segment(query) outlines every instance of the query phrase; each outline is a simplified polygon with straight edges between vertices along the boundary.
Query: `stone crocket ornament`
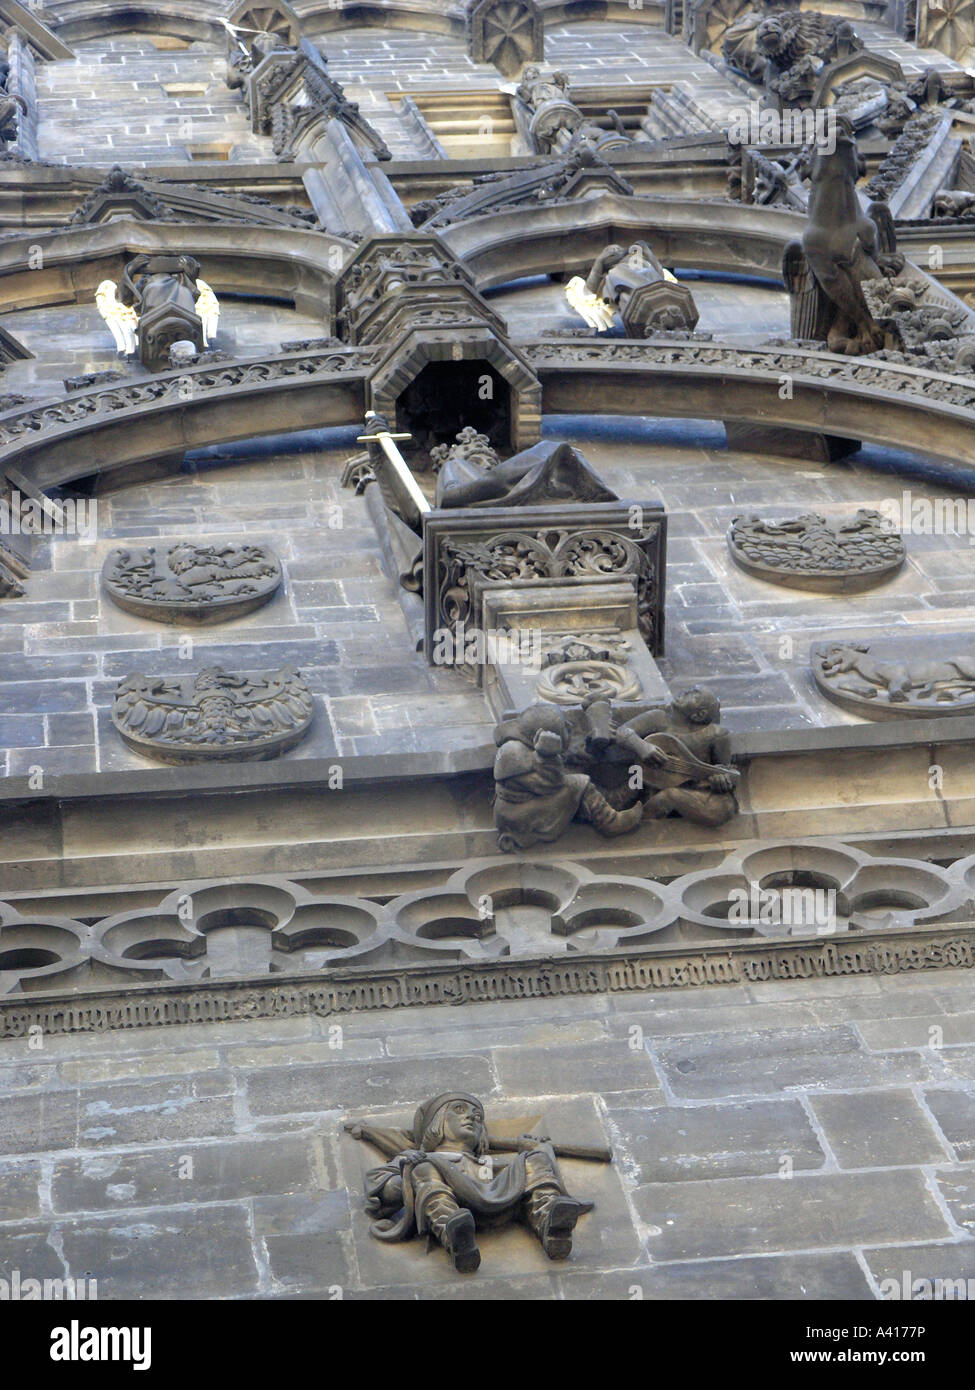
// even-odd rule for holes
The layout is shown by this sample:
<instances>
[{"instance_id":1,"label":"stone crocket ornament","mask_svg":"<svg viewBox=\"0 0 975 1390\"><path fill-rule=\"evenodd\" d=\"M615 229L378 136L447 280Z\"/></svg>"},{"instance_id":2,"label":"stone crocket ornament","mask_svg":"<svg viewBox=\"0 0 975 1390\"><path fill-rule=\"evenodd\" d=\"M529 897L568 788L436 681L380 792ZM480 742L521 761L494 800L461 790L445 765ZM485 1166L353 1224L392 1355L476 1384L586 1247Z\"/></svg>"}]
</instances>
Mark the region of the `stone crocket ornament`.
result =
<instances>
[{"instance_id":1,"label":"stone crocket ornament","mask_svg":"<svg viewBox=\"0 0 975 1390\"><path fill-rule=\"evenodd\" d=\"M401 1242L422 1233L442 1244L459 1273L475 1273L481 1262L476 1232L517 1222L526 1226L538 1239L550 1260L565 1260L571 1252L572 1234L579 1217L593 1209L593 1203L570 1197L559 1170L558 1156L612 1162L610 1150L578 1146L556 1146L546 1137L528 1134L511 1141L488 1136L482 1102L465 1092L445 1092L418 1106L411 1130L383 1128L359 1121L347 1123L346 1130L355 1138L371 1143L388 1161L365 1173L366 1209L374 1218L370 1229L373 1237L386 1242ZM503 1151L509 1158L495 1157Z\"/></svg>"}]
</instances>

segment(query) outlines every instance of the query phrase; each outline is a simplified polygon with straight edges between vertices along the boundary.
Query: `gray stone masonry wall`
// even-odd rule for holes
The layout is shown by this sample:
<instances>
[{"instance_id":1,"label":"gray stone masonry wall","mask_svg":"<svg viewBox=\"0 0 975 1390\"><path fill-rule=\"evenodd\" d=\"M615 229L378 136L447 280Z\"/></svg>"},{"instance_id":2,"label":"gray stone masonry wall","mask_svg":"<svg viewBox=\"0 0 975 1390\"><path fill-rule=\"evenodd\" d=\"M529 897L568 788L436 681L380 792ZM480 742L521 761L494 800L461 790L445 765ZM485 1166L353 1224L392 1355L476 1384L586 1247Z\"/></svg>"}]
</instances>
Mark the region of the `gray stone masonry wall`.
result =
<instances>
[{"instance_id":1,"label":"gray stone masonry wall","mask_svg":"<svg viewBox=\"0 0 975 1390\"><path fill-rule=\"evenodd\" d=\"M22 777L38 766L47 774L154 767L127 747L110 724L109 711L117 682L132 671L172 675L218 663L233 671L297 665L317 698L317 715L310 734L284 759L471 748L490 743L494 724L484 698L452 670L429 667L415 650L394 583L383 572L381 548L364 500L339 486L343 463L357 448L351 429L344 448L325 435L308 435L290 452L281 440L215 448L190 457L182 473L156 481L135 483L98 498L97 539L89 546L67 536L40 543L26 597L0 602L0 771ZM892 581L863 595L819 595L767 584L737 569L726 550L725 533L733 516L754 511L776 519L813 509L838 518L908 491L917 499L950 496L950 490L883 470L890 457L868 449L843 466L784 463L726 450L721 426L699 422L595 422L549 419L546 436L573 440L620 496L663 500L669 513L666 654L659 665L673 689L703 683L721 697L725 722L733 729L776 729L861 722L817 693L809 670L809 643L842 633L865 641L891 632L943 635L946 642L968 649L965 633L975 599L975 550L955 534L910 535L906 566ZM108 550L122 543L147 544L214 535L268 542L285 564L285 585L271 603L230 623L192 629L193 646L180 658L181 629L140 619L115 607L100 591L99 574Z\"/></svg>"},{"instance_id":2,"label":"gray stone masonry wall","mask_svg":"<svg viewBox=\"0 0 975 1390\"><path fill-rule=\"evenodd\" d=\"M203 1025L0 1043L0 1276L96 1277L99 1298L289 1297L611 1299L873 1299L887 1278L975 1279L975 1019L971 973L955 970L928 977L838 979L696 989L679 998L650 994L398 1010L343 1017ZM572 1192L597 1204L579 1225L571 1261L553 1265L521 1228L485 1235L478 1275L456 1277L439 1249L425 1255L422 1241L385 1247L369 1237L360 1177L377 1155L342 1132L350 1117L410 1124L416 1104L438 1090L457 1087L477 1093L506 1134L542 1130L560 1141L613 1145L613 1166L565 1161L563 1173Z\"/></svg>"},{"instance_id":3,"label":"gray stone masonry wall","mask_svg":"<svg viewBox=\"0 0 975 1390\"><path fill-rule=\"evenodd\" d=\"M134 167L223 159L252 162L275 161L269 138L252 135L242 96L225 86L225 50L220 43L196 41L185 48L156 48L147 34L123 34L75 43L75 60L38 64L37 87L40 106L39 149L41 158L55 162ZM414 131L396 110L403 92L422 99L423 91L497 91L504 81L494 67L472 63L462 39L442 34L374 28L347 28L317 36L332 73L385 140L395 159L426 157ZM546 28L545 67L564 69L575 82L589 86L599 83L684 84L703 113L722 126L743 101L741 90L657 24L608 25L593 20ZM913 48L884 29L859 26L875 50L895 57L912 73L932 64L944 68L958 66L941 53Z\"/></svg>"}]
</instances>

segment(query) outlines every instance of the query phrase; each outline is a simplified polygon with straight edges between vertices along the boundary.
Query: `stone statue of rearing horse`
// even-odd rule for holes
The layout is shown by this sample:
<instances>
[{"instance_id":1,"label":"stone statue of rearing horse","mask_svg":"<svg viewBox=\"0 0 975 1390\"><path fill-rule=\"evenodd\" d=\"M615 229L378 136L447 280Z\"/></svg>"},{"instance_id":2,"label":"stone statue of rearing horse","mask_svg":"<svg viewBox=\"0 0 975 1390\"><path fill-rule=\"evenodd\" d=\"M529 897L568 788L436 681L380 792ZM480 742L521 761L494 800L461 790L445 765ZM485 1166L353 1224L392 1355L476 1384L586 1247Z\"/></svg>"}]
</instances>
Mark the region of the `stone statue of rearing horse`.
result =
<instances>
[{"instance_id":1,"label":"stone statue of rearing horse","mask_svg":"<svg viewBox=\"0 0 975 1390\"><path fill-rule=\"evenodd\" d=\"M862 212L856 192L857 154L852 125L841 116L836 123L835 147L829 149L818 146L811 161L808 222L800 243L795 241L786 248L784 264L785 277L794 295L802 281L802 271L807 269L813 283L803 289L816 301L813 319L823 327L829 350L853 356L899 345L894 325L875 321L864 296L861 281L898 273L903 268L904 258L881 248L891 242L887 205L872 205L868 216Z\"/></svg>"}]
</instances>

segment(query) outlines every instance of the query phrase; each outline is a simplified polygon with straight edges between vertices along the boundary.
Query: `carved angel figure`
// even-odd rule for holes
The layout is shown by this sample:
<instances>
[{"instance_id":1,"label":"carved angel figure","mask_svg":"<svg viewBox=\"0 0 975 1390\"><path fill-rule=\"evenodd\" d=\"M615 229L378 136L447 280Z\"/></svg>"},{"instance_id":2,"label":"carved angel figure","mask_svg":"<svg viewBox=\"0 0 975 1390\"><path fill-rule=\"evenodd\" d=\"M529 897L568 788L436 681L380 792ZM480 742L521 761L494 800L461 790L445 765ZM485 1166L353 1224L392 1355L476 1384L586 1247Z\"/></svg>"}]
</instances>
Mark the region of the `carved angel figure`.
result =
<instances>
[{"instance_id":1,"label":"carved angel figure","mask_svg":"<svg viewBox=\"0 0 975 1390\"><path fill-rule=\"evenodd\" d=\"M197 278L195 283L199 293L194 305L195 311L202 321L203 329L203 341L204 347L211 345L215 340L217 333L220 309L218 299L209 284L201 278Z\"/></svg>"},{"instance_id":2,"label":"carved angel figure","mask_svg":"<svg viewBox=\"0 0 975 1390\"><path fill-rule=\"evenodd\" d=\"M96 290L95 301L99 312L111 331L119 354L127 356L135 354L138 344L137 332L138 324L138 317L134 309L121 303L117 298L118 287L115 281L105 279L101 282Z\"/></svg>"},{"instance_id":3,"label":"carved angel figure","mask_svg":"<svg viewBox=\"0 0 975 1390\"><path fill-rule=\"evenodd\" d=\"M615 308L597 294L588 289L585 281L579 276L574 276L565 285L565 296L568 303L583 319L589 326L599 332L603 332L612 327L615 316Z\"/></svg>"},{"instance_id":4,"label":"carved angel figure","mask_svg":"<svg viewBox=\"0 0 975 1390\"><path fill-rule=\"evenodd\" d=\"M347 1132L377 1148L389 1160L365 1173L366 1207L374 1218L370 1233L378 1240L395 1243L424 1232L444 1246L458 1272L475 1273L481 1262L475 1232L519 1221L530 1229L550 1259L565 1260L571 1252L572 1233L580 1216L591 1210L594 1204L568 1196L558 1165L556 1149L548 1138L527 1134L514 1141L492 1141L485 1126L483 1106L478 1099L464 1092L446 1092L425 1102L416 1110L412 1130L382 1128L357 1121L346 1125ZM608 1151L561 1149L562 1154L609 1161ZM509 1160L498 1160L491 1152L502 1148L514 1154Z\"/></svg>"}]
</instances>

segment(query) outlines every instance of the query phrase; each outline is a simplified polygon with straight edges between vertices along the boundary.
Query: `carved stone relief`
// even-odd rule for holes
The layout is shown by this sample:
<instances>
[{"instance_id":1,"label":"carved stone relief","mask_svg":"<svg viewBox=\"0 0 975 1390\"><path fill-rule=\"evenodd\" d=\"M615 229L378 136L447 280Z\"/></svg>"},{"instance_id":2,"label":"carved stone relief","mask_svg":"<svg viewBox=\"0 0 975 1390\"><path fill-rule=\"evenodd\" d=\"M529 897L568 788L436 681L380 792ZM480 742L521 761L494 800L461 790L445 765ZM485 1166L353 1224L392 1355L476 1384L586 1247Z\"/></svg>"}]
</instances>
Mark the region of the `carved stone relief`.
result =
<instances>
[{"instance_id":1,"label":"carved stone relief","mask_svg":"<svg viewBox=\"0 0 975 1390\"><path fill-rule=\"evenodd\" d=\"M859 642L816 644L811 651L813 676L819 690L831 700L854 713L872 719L928 718L975 714L975 652L952 650L949 639L945 638L946 655L928 658L904 641Z\"/></svg>"},{"instance_id":2,"label":"carved stone relief","mask_svg":"<svg viewBox=\"0 0 975 1390\"><path fill-rule=\"evenodd\" d=\"M782 522L767 522L756 516L734 518L727 536L730 553L737 564L755 577L786 586L822 592L850 592L869 588L893 576L903 564L907 554L902 537L891 529L879 512L861 508L852 519L832 523L822 516L808 513Z\"/></svg>"},{"instance_id":3,"label":"carved stone relief","mask_svg":"<svg viewBox=\"0 0 975 1390\"><path fill-rule=\"evenodd\" d=\"M108 554L101 574L105 590L119 607L150 620L172 623L214 623L238 617L266 603L280 586L282 575L279 559L265 546L228 542L203 545L183 540L160 552L154 546L136 549L115 549Z\"/></svg>"},{"instance_id":4,"label":"carved stone relief","mask_svg":"<svg viewBox=\"0 0 975 1390\"><path fill-rule=\"evenodd\" d=\"M201 760L260 760L277 756L295 746L308 732L314 713L314 699L298 673L289 668L253 676L232 675L215 666L186 677L154 677L133 673L120 682L115 695L111 719L126 743L136 751L161 761L180 764Z\"/></svg>"},{"instance_id":5,"label":"carved stone relief","mask_svg":"<svg viewBox=\"0 0 975 1390\"><path fill-rule=\"evenodd\" d=\"M445 1092L419 1105L411 1129L394 1129L356 1120L345 1126L353 1137L373 1145L388 1161L365 1173L366 1208L372 1217L371 1235L384 1242L399 1242L424 1233L442 1244L458 1273L474 1273L482 1263L476 1235L483 1226L492 1229L517 1222L525 1226L539 1241L550 1260L565 1260L571 1252L572 1233L579 1218L593 1209L593 1203L570 1197L559 1169L558 1157L611 1159L611 1153L556 1145L544 1135L523 1135L509 1141L492 1138L485 1127L483 1102L465 1092ZM514 1155L509 1159L498 1158L499 1152Z\"/></svg>"},{"instance_id":6,"label":"carved stone relief","mask_svg":"<svg viewBox=\"0 0 975 1390\"><path fill-rule=\"evenodd\" d=\"M588 693L581 705L564 709L540 702L498 725L494 735L499 748L495 763L495 822L500 850L508 852L559 839L573 819L592 823L602 836L616 836L634 829L641 819L678 815L701 825L718 826L737 813L736 787L741 774L730 765L730 739L720 724L720 703L709 692L696 688L684 692L670 706L626 717L595 692ZM633 768L640 770L634 783Z\"/></svg>"},{"instance_id":7,"label":"carved stone relief","mask_svg":"<svg viewBox=\"0 0 975 1390\"><path fill-rule=\"evenodd\" d=\"M517 76L525 62L542 60L544 53L543 14L534 0L473 0L467 11L468 52L475 63L492 63L506 78Z\"/></svg>"}]
</instances>

